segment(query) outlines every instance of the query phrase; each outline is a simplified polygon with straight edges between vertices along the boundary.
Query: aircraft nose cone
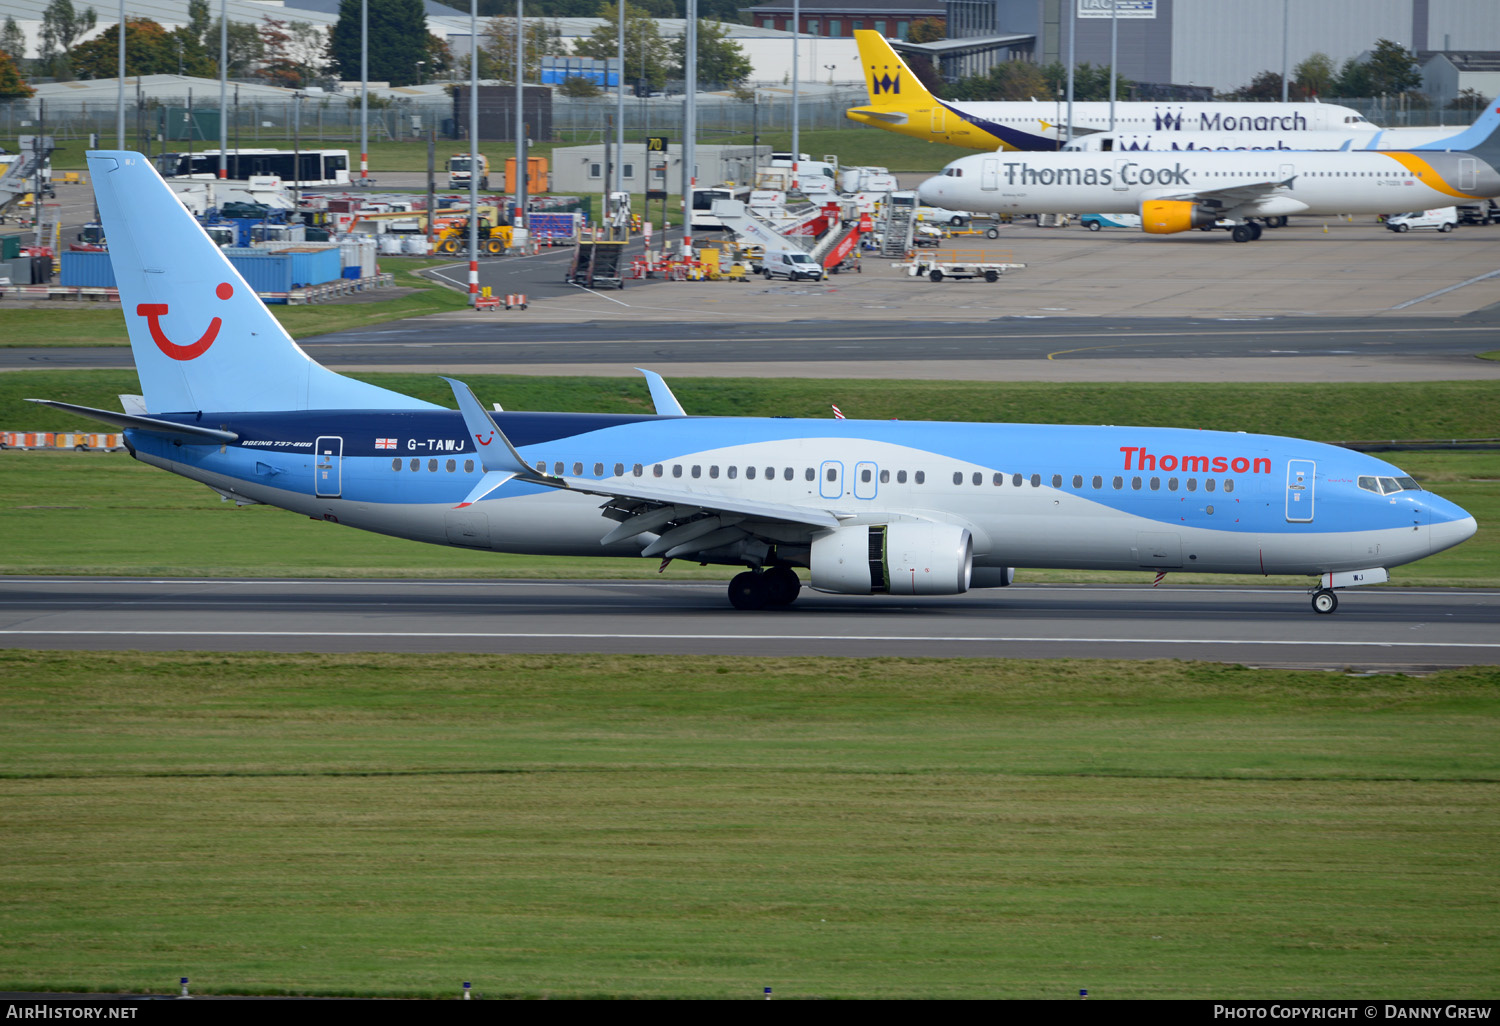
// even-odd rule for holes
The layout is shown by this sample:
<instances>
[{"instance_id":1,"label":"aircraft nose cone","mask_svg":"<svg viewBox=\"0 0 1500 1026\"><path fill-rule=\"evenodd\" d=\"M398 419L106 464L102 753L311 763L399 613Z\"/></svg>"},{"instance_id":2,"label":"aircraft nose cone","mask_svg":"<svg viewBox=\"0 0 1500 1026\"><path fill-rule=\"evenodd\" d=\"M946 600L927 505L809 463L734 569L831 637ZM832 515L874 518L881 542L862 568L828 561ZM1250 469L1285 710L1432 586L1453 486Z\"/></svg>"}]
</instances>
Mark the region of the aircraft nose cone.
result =
<instances>
[{"instance_id":1,"label":"aircraft nose cone","mask_svg":"<svg viewBox=\"0 0 1500 1026\"><path fill-rule=\"evenodd\" d=\"M922 204L939 206L942 198L942 176L938 176L926 180L919 185L917 192L918 197Z\"/></svg>"},{"instance_id":2,"label":"aircraft nose cone","mask_svg":"<svg viewBox=\"0 0 1500 1026\"><path fill-rule=\"evenodd\" d=\"M1432 523L1429 529L1431 552L1435 553L1457 545L1470 538L1477 532L1477 523L1475 518L1471 515L1456 519L1448 520Z\"/></svg>"}]
</instances>

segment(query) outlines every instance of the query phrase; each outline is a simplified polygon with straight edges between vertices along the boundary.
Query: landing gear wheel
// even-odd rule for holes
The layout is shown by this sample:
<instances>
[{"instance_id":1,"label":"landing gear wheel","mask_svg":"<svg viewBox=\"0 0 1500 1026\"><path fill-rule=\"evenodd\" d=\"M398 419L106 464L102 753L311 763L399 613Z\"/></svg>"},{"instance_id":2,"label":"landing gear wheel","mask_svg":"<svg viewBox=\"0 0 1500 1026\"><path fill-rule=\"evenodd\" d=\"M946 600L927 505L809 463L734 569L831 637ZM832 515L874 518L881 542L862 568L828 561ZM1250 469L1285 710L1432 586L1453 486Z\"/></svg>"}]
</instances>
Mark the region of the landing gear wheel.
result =
<instances>
[{"instance_id":1,"label":"landing gear wheel","mask_svg":"<svg viewBox=\"0 0 1500 1026\"><path fill-rule=\"evenodd\" d=\"M1265 227L1270 228L1281 228L1286 226L1288 218L1285 216L1266 217L1263 222Z\"/></svg>"},{"instance_id":2,"label":"landing gear wheel","mask_svg":"<svg viewBox=\"0 0 1500 1026\"><path fill-rule=\"evenodd\" d=\"M992 227L985 232L987 238L992 239L997 239L999 236L998 228Z\"/></svg>"},{"instance_id":3,"label":"landing gear wheel","mask_svg":"<svg viewBox=\"0 0 1500 1026\"><path fill-rule=\"evenodd\" d=\"M1254 222L1250 222L1249 227L1251 228L1253 240L1259 240L1263 233L1263 228L1261 224Z\"/></svg>"},{"instance_id":4,"label":"landing gear wheel","mask_svg":"<svg viewBox=\"0 0 1500 1026\"><path fill-rule=\"evenodd\" d=\"M1315 591L1312 597L1312 606L1315 612L1321 614L1331 614L1338 608L1338 598L1333 590L1324 588Z\"/></svg>"},{"instance_id":5,"label":"landing gear wheel","mask_svg":"<svg viewBox=\"0 0 1500 1026\"><path fill-rule=\"evenodd\" d=\"M1231 233L1232 240L1237 243L1243 243L1251 241L1255 238L1251 225L1247 224L1241 224L1234 227Z\"/></svg>"},{"instance_id":6,"label":"landing gear wheel","mask_svg":"<svg viewBox=\"0 0 1500 1026\"><path fill-rule=\"evenodd\" d=\"M763 574L747 571L735 576L729 584L728 593L731 604L738 610L759 610L767 605L769 591Z\"/></svg>"},{"instance_id":7,"label":"landing gear wheel","mask_svg":"<svg viewBox=\"0 0 1500 1026\"><path fill-rule=\"evenodd\" d=\"M788 567L778 566L766 570L761 576L765 585L767 596L767 604L771 606L783 606L791 604L797 598L801 588L801 581L795 572Z\"/></svg>"},{"instance_id":8,"label":"landing gear wheel","mask_svg":"<svg viewBox=\"0 0 1500 1026\"><path fill-rule=\"evenodd\" d=\"M999 278L999 273L994 270L988 270L984 272L984 277L986 282L993 283L997 282Z\"/></svg>"},{"instance_id":9,"label":"landing gear wheel","mask_svg":"<svg viewBox=\"0 0 1500 1026\"><path fill-rule=\"evenodd\" d=\"M930 281L936 283L941 282L944 276L942 270L934 268L930 272L928 276Z\"/></svg>"}]
</instances>

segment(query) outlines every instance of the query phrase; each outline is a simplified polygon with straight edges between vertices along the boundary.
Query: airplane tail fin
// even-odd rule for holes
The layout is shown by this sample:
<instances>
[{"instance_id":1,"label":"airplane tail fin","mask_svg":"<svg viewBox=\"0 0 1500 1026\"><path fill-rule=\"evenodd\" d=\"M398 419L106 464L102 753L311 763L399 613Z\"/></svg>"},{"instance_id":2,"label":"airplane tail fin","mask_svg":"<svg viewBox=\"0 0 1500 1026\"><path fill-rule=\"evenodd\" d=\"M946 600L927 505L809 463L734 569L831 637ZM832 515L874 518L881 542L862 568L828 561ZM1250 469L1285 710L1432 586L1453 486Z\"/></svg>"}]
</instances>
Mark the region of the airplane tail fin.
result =
<instances>
[{"instance_id":1,"label":"airplane tail fin","mask_svg":"<svg viewBox=\"0 0 1500 1026\"><path fill-rule=\"evenodd\" d=\"M1410 147L1413 151L1434 150L1470 152L1485 160L1500 171L1500 97L1496 97L1485 109L1468 129L1449 138Z\"/></svg>"},{"instance_id":2,"label":"airplane tail fin","mask_svg":"<svg viewBox=\"0 0 1500 1026\"><path fill-rule=\"evenodd\" d=\"M926 88L881 34L871 28L856 28L853 38L859 49L859 65L864 66L864 87L870 95L870 114L883 121L876 112L902 113L914 105L932 99Z\"/></svg>"},{"instance_id":3,"label":"airplane tail fin","mask_svg":"<svg viewBox=\"0 0 1500 1026\"><path fill-rule=\"evenodd\" d=\"M240 412L317 409L434 409L432 404L339 375L316 363L295 343L141 153L125 151L89 151L87 159L147 411L154 413L200 411Z\"/></svg>"}]
</instances>

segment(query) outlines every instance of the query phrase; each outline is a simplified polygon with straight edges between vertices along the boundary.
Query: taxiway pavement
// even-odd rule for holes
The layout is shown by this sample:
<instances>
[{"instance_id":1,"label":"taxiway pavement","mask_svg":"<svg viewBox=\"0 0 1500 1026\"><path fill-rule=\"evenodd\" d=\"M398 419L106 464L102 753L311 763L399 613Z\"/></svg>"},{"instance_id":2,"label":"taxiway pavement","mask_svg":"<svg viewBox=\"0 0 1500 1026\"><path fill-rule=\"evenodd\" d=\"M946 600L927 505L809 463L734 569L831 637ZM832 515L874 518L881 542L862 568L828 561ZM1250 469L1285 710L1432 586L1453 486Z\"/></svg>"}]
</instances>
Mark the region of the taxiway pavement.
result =
<instances>
[{"instance_id":1,"label":"taxiway pavement","mask_svg":"<svg viewBox=\"0 0 1500 1026\"><path fill-rule=\"evenodd\" d=\"M1343 591L1338 613L1316 615L1303 589L1253 586L1025 585L926 599L858 598L804 592L794 606L748 614L730 609L721 583L693 581L413 580L100 579L0 578L0 647L81 650L350 651L523 653L574 652L764 656L852 656L1182 659L1364 671L1500 663L1500 592L1485 590L1372 588Z\"/></svg>"}]
</instances>

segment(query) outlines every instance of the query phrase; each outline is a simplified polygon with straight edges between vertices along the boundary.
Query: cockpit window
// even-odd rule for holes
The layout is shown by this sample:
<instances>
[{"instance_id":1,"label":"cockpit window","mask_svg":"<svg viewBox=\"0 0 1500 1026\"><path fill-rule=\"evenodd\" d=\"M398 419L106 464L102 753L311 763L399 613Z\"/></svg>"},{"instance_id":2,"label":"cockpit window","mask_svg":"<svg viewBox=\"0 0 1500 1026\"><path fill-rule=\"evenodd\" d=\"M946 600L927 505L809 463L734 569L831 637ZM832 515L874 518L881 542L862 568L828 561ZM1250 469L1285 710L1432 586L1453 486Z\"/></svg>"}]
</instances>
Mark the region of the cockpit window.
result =
<instances>
[{"instance_id":1,"label":"cockpit window","mask_svg":"<svg viewBox=\"0 0 1500 1026\"><path fill-rule=\"evenodd\" d=\"M1408 476L1396 477L1387 477L1361 476L1357 478L1357 485L1361 489L1381 494L1390 494L1406 490L1422 490L1420 485L1412 478Z\"/></svg>"}]
</instances>

